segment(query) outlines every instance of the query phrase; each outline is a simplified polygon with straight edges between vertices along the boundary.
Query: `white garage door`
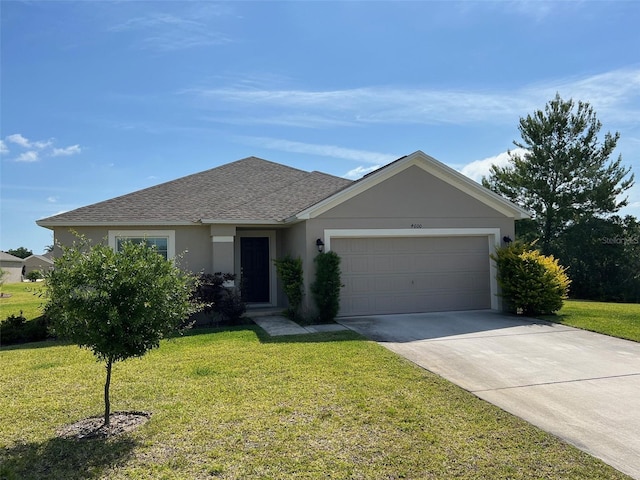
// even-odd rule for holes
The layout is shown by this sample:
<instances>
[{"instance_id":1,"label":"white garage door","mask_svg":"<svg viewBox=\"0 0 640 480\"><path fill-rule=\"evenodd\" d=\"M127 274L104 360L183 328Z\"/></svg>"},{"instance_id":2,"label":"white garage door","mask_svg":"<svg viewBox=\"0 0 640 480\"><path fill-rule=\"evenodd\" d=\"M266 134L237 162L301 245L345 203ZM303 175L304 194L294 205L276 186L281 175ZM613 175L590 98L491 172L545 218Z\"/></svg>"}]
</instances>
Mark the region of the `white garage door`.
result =
<instances>
[{"instance_id":1,"label":"white garage door","mask_svg":"<svg viewBox=\"0 0 640 480\"><path fill-rule=\"evenodd\" d=\"M341 256L342 283L340 316L484 309L491 308L490 287L490 268L488 240L486 236L454 237L404 237L382 238L336 238L331 240L331 249Z\"/></svg>"}]
</instances>

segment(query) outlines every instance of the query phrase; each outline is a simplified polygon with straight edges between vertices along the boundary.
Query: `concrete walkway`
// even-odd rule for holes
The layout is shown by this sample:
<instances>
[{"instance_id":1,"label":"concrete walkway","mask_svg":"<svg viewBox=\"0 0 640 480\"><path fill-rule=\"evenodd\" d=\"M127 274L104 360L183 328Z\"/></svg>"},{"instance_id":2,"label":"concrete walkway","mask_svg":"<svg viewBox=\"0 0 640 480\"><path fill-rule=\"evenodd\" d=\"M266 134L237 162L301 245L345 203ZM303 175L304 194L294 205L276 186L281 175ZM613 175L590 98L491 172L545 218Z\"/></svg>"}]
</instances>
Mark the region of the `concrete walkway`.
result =
<instances>
[{"instance_id":1,"label":"concrete walkway","mask_svg":"<svg viewBox=\"0 0 640 480\"><path fill-rule=\"evenodd\" d=\"M640 479L640 344L560 325L504 315L489 311L476 311L344 318L339 321L344 325L471 392L483 399L563 439L636 479Z\"/></svg>"},{"instance_id":2,"label":"concrete walkway","mask_svg":"<svg viewBox=\"0 0 640 480\"><path fill-rule=\"evenodd\" d=\"M252 320L264 330L268 335L273 336L301 335L305 334L327 332L345 330L348 328L339 324L334 324L312 325L304 327L282 316L271 315L269 316L263 316L253 317Z\"/></svg>"}]
</instances>

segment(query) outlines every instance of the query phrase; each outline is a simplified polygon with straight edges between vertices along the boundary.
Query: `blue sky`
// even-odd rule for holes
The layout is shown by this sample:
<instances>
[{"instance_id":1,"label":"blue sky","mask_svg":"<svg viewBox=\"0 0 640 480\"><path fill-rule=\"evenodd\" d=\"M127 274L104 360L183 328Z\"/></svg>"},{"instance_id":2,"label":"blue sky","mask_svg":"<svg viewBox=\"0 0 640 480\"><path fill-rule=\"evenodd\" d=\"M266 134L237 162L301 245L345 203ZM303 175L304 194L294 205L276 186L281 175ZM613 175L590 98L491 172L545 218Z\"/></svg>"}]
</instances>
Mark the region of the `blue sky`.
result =
<instances>
[{"instance_id":1,"label":"blue sky","mask_svg":"<svg viewBox=\"0 0 640 480\"><path fill-rule=\"evenodd\" d=\"M638 184L628 193L631 205L621 213L640 215L640 1L365 2L32 1L1 0L1 210L0 250L24 246L40 254L52 241L51 231L37 226L35 220L253 155L301 169L318 170L352 179L418 149L479 181L492 162L503 162L518 136L518 119L542 107L557 94L591 103L606 130L622 134L616 151L638 176Z\"/></svg>"}]
</instances>

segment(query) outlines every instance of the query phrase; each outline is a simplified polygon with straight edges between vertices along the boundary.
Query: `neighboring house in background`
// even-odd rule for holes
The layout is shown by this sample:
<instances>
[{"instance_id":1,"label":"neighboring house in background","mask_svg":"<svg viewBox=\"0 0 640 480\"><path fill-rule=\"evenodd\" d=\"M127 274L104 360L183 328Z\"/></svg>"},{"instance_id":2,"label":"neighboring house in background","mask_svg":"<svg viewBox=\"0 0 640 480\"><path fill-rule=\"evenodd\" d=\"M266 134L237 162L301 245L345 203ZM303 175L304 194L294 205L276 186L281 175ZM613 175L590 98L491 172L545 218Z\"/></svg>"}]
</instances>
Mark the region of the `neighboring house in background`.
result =
<instances>
[{"instance_id":1,"label":"neighboring house in background","mask_svg":"<svg viewBox=\"0 0 640 480\"><path fill-rule=\"evenodd\" d=\"M237 273L241 278L245 297L250 304L285 307L286 300L278 283L273 260L288 255L302 258L304 273L305 307L314 309L309 287L314 280L314 258L318 253L318 243L340 255L342 275L341 316L411 312L500 308L495 268L489 257L505 236L514 237L514 220L529 217L524 210L418 150L355 181L316 172L308 172L252 157L38 221L38 225L54 230L55 243L69 245L74 239L71 229L97 242L104 241L116 249L126 239L145 238L169 259L184 252L179 265L192 271Z\"/></svg>"},{"instance_id":2,"label":"neighboring house in background","mask_svg":"<svg viewBox=\"0 0 640 480\"><path fill-rule=\"evenodd\" d=\"M44 274L49 270L53 268L54 263L52 259L44 255L32 255L24 259L25 271L25 275L27 275L32 271L39 271Z\"/></svg>"},{"instance_id":3,"label":"neighboring house in background","mask_svg":"<svg viewBox=\"0 0 640 480\"><path fill-rule=\"evenodd\" d=\"M0 268L8 274L4 278L4 283L12 283L21 282L22 268L24 264L22 259L18 257L12 255L5 252L0 252Z\"/></svg>"}]
</instances>

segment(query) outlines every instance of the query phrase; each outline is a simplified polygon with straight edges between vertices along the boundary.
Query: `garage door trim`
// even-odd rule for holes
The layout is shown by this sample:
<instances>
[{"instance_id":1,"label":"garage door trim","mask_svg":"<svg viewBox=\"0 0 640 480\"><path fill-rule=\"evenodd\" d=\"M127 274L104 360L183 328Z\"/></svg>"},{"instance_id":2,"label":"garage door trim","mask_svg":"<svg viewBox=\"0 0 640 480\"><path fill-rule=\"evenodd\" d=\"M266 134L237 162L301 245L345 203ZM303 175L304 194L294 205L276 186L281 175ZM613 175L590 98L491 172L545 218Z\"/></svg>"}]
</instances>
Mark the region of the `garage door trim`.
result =
<instances>
[{"instance_id":1,"label":"garage door trim","mask_svg":"<svg viewBox=\"0 0 640 480\"><path fill-rule=\"evenodd\" d=\"M326 251L331 251L331 240L337 238L408 237L427 237L478 236L487 237L489 254L494 254L498 246L501 235L499 228L456 228L434 229L412 228L408 229L324 229L324 240ZM496 310L500 309L499 299L498 295L497 270L495 265L488 255L487 262L489 262L490 282L491 309Z\"/></svg>"}]
</instances>

